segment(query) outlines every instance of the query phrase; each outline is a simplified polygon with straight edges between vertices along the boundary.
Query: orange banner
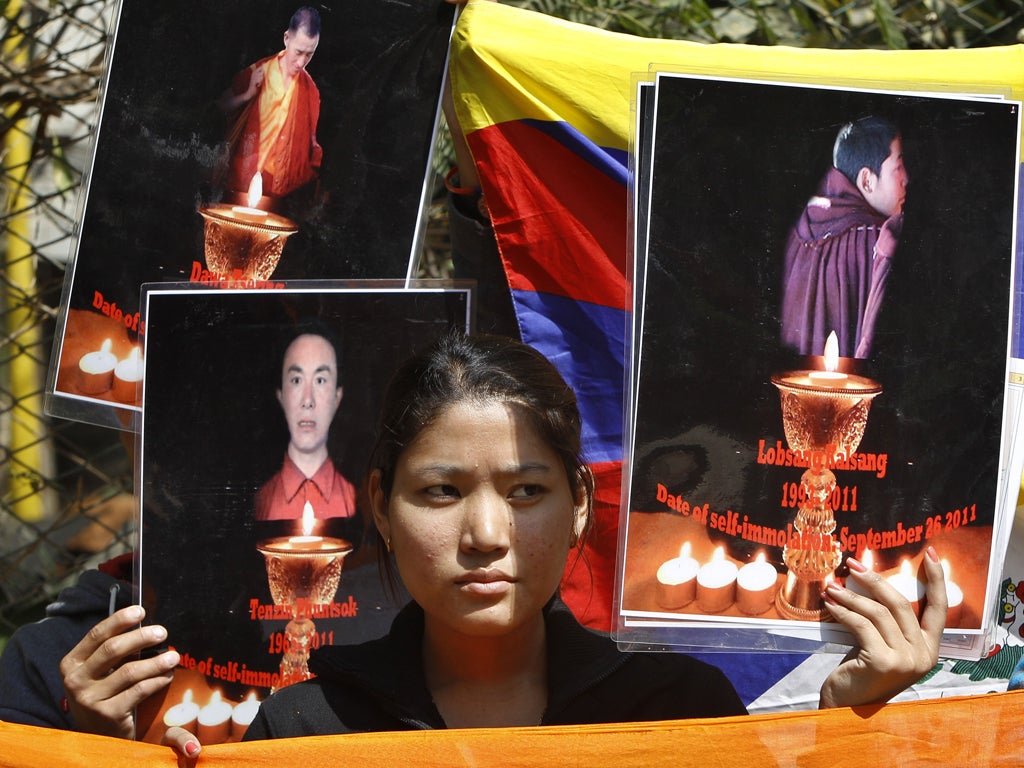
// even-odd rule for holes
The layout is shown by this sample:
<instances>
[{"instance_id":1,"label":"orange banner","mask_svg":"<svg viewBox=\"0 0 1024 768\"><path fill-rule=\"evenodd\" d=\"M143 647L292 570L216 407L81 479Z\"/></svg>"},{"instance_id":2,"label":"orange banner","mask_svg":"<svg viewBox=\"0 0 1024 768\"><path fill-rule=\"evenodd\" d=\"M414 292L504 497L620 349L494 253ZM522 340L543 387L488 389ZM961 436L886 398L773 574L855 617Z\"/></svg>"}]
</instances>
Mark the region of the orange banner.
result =
<instances>
[{"instance_id":1,"label":"orange banner","mask_svg":"<svg viewBox=\"0 0 1024 768\"><path fill-rule=\"evenodd\" d=\"M891 704L878 707L683 721L586 726L375 733L215 745L204 748L198 765L225 768L278 768L282 765L352 765L369 768L465 766L515 768L546 768L554 764L590 768L622 768L632 766L679 768L797 766L804 768L831 768L836 765L889 766L1020 766L1024 755L1024 690L990 695ZM176 757L168 747L47 729L0 723L0 766L13 768L177 766Z\"/></svg>"}]
</instances>

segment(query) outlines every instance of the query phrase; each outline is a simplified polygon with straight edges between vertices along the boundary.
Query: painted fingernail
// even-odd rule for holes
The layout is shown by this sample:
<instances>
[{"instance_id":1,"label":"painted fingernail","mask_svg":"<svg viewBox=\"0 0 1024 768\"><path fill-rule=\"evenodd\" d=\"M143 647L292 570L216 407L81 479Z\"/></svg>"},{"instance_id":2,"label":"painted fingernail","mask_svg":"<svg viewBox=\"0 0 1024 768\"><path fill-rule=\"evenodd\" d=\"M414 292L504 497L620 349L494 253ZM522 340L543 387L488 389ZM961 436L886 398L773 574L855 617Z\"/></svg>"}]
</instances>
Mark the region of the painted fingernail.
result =
<instances>
[{"instance_id":1,"label":"painted fingernail","mask_svg":"<svg viewBox=\"0 0 1024 768\"><path fill-rule=\"evenodd\" d=\"M847 564L849 568L853 571L860 573L867 573L869 569L863 563L856 559L852 557L847 559Z\"/></svg>"},{"instance_id":2,"label":"painted fingernail","mask_svg":"<svg viewBox=\"0 0 1024 768\"><path fill-rule=\"evenodd\" d=\"M192 757L196 755L200 749L200 745L194 741L190 741L186 743L184 748L187 756Z\"/></svg>"},{"instance_id":3,"label":"painted fingernail","mask_svg":"<svg viewBox=\"0 0 1024 768\"><path fill-rule=\"evenodd\" d=\"M934 547L930 545L926 549L926 554L932 562L937 563L939 562L939 557Z\"/></svg>"}]
</instances>

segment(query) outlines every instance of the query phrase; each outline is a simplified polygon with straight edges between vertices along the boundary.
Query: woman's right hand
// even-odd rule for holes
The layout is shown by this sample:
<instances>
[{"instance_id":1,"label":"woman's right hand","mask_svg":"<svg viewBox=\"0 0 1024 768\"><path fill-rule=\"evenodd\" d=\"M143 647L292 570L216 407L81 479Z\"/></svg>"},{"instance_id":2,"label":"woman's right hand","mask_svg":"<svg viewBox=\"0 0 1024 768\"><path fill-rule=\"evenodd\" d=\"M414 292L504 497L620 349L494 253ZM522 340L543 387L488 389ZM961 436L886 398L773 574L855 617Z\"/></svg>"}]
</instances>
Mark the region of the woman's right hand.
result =
<instances>
[{"instance_id":1,"label":"woman's right hand","mask_svg":"<svg viewBox=\"0 0 1024 768\"><path fill-rule=\"evenodd\" d=\"M163 643L167 637L166 629L160 625L138 626L146 614L142 606L134 605L122 609L95 625L86 635L61 661L59 666L70 710L75 720L77 731L132 739L135 735L134 710L139 704L168 685L181 657L171 649L153 657L126 661L145 649Z\"/></svg>"}]
</instances>

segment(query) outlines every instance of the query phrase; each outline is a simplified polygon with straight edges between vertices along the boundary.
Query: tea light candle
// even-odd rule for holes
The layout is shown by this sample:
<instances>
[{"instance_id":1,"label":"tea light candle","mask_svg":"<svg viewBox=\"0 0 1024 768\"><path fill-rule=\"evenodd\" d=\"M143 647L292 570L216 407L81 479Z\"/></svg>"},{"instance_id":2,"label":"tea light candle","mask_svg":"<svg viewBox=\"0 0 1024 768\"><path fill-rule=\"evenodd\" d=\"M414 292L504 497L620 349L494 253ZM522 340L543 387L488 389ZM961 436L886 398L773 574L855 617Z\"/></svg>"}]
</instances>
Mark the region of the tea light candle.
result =
<instances>
[{"instance_id":1,"label":"tea light candle","mask_svg":"<svg viewBox=\"0 0 1024 768\"><path fill-rule=\"evenodd\" d=\"M701 567L697 575L697 603L701 610L707 613L716 613L726 609L735 602L736 582L738 568L735 563L725 558L724 547L718 547L715 551L712 560Z\"/></svg>"},{"instance_id":2,"label":"tea light candle","mask_svg":"<svg viewBox=\"0 0 1024 768\"><path fill-rule=\"evenodd\" d=\"M849 378L846 374L836 371L838 364L838 342L836 333L833 329L826 341L824 351L824 371L811 371L808 375L810 380L813 385L829 387L844 383Z\"/></svg>"},{"instance_id":3,"label":"tea light candle","mask_svg":"<svg viewBox=\"0 0 1024 768\"><path fill-rule=\"evenodd\" d=\"M117 357L111 352L112 340L108 338L104 340L99 350L87 353L79 360L79 389L85 394L101 394L110 390L113 383L114 370L117 364Z\"/></svg>"},{"instance_id":4,"label":"tea light candle","mask_svg":"<svg viewBox=\"0 0 1024 768\"><path fill-rule=\"evenodd\" d=\"M190 731L195 729L200 708L193 700L193 689L186 689L181 702L169 708L163 716L164 726L169 727L178 726Z\"/></svg>"},{"instance_id":5,"label":"tea light candle","mask_svg":"<svg viewBox=\"0 0 1024 768\"><path fill-rule=\"evenodd\" d=\"M688 540L682 546L678 557L667 560L659 567L656 575L657 581L657 602L662 607L671 609L684 607L696 598L696 577L700 566L697 560L690 555L691 546Z\"/></svg>"},{"instance_id":6,"label":"tea light candle","mask_svg":"<svg viewBox=\"0 0 1024 768\"><path fill-rule=\"evenodd\" d=\"M247 698L235 706L232 714L231 725L231 736L232 740L240 740L256 715L260 707L260 703L256 696L256 692L251 692Z\"/></svg>"},{"instance_id":7,"label":"tea light candle","mask_svg":"<svg viewBox=\"0 0 1024 768\"><path fill-rule=\"evenodd\" d=\"M198 730L196 734L201 744L211 744L224 743L229 739L231 731L231 722L233 706L222 698L219 690L214 691L208 704L200 709L198 715Z\"/></svg>"},{"instance_id":8,"label":"tea light candle","mask_svg":"<svg viewBox=\"0 0 1024 768\"><path fill-rule=\"evenodd\" d=\"M915 614L919 614L921 600L924 595L924 586L911 571L910 560L904 559L901 564L899 572L891 576L887 580L894 588L910 602Z\"/></svg>"},{"instance_id":9,"label":"tea light candle","mask_svg":"<svg viewBox=\"0 0 1024 768\"><path fill-rule=\"evenodd\" d=\"M952 579L950 573L950 566L947 559L942 559L941 564L944 574L948 605L946 621L946 628L954 628L958 626L962 617L963 599L963 591Z\"/></svg>"},{"instance_id":10,"label":"tea light candle","mask_svg":"<svg viewBox=\"0 0 1024 768\"><path fill-rule=\"evenodd\" d=\"M765 555L762 551L757 556L754 561L747 563L740 568L736 579L736 595L738 608L744 613L751 615L759 615L765 613L771 606L774 601L778 578L778 574L774 566L766 561Z\"/></svg>"},{"instance_id":11,"label":"tea light candle","mask_svg":"<svg viewBox=\"0 0 1024 768\"><path fill-rule=\"evenodd\" d=\"M115 396L119 401L127 403L134 403L138 396L138 385L143 375L143 366L140 348L135 345L128 357L118 362L114 370L113 391Z\"/></svg>"}]
</instances>

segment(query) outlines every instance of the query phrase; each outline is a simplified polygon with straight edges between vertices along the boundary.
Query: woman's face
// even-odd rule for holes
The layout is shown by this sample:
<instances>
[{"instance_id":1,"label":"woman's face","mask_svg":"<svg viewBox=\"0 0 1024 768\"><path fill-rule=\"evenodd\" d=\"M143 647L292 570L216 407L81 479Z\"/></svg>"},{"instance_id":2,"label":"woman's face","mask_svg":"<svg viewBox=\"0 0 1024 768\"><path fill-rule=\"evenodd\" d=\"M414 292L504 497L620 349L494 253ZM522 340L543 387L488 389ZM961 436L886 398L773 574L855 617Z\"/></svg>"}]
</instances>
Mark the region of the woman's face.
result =
<instances>
[{"instance_id":1,"label":"woman's face","mask_svg":"<svg viewBox=\"0 0 1024 768\"><path fill-rule=\"evenodd\" d=\"M500 636L540 619L540 610L558 587L574 532L582 530L586 507L576 505L563 464L514 406L492 401L482 404L461 402L449 407L404 450L397 463L390 501L386 510L377 472L370 479L370 493L376 521L384 538L390 542L403 583L427 616L427 625L469 635Z\"/></svg>"}]
</instances>

